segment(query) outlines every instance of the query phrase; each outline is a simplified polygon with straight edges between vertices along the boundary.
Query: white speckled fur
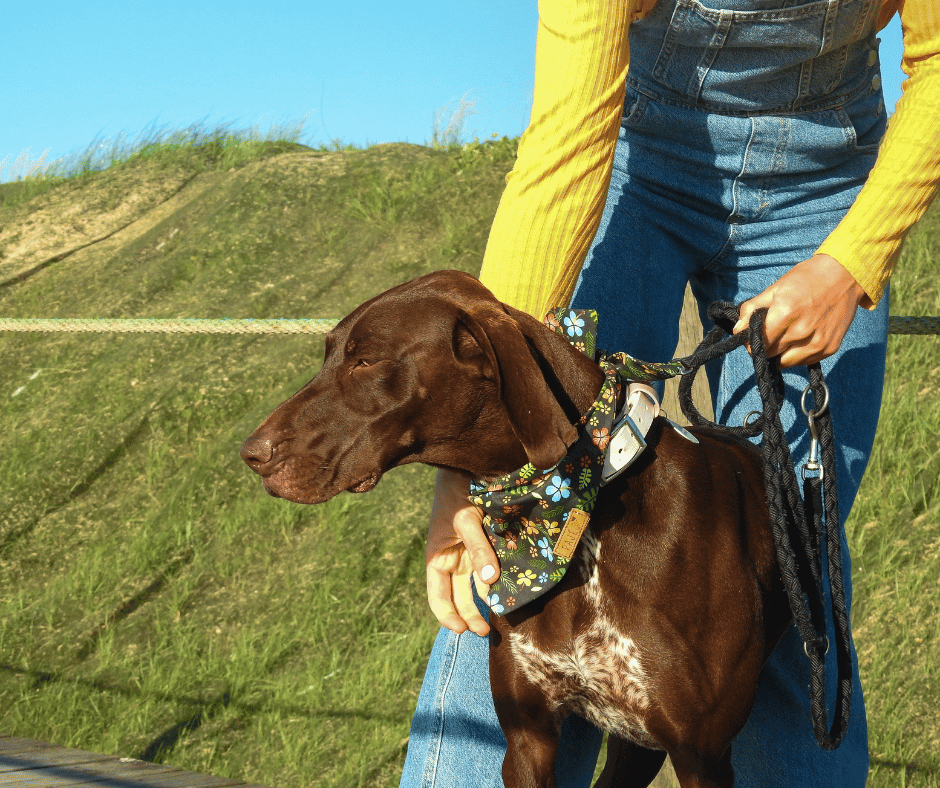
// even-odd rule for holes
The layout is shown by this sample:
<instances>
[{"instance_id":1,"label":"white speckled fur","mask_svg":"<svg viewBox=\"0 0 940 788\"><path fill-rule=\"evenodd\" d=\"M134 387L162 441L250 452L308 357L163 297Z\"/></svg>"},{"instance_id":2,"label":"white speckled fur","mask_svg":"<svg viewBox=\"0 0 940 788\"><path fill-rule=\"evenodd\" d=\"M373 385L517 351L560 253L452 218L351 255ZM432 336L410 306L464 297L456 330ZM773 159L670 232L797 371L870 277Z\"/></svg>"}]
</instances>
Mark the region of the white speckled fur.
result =
<instances>
[{"instance_id":1,"label":"white speckled fur","mask_svg":"<svg viewBox=\"0 0 940 788\"><path fill-rule=\"evenodd\" d=\"M602 610L600 586L597 569L600 547L598 540L588 531L581 540L577 564L585 582L583 589L586 600L593 606L595 614L591 625L577 636L569 648L546 651L536 646L529 637L519 632L510 633L509 642L516 661L530 682L538 686L555 708L562 707L593 722L599 727L647 746L656 746L648 734L644 719L649 703L649 683L637 645L632 638L616 629Z\"/></svg>"},{"instance_id":2,"label":"white speckled fur","mask_svg":"<svg viewBox=\"0 0 940 788\"><path fill-rule=\"evenodd\" d=\"M588 600L596 609L600 607L602 598L597 568L600 557L601 547L599 540L588 529L583 535L580 542L576 558L576 562L581 574Z\"/></svg>"}]
</instances>

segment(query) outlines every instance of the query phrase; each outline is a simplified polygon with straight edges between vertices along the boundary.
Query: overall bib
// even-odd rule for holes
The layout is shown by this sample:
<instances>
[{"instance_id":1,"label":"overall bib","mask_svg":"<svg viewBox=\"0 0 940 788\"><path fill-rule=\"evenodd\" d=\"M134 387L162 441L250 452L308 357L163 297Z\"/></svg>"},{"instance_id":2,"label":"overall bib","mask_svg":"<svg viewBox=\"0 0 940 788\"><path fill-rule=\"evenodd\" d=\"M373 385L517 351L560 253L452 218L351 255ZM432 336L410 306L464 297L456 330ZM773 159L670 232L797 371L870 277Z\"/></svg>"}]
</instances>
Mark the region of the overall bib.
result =
<instances>
[{"instance_id":1,"label":"overall bib","mask_svg":"<svg viewBox=\"0 0 940 788\"><path fill-rule=\"evenodd\" d=\"M652 361L670 360L675 352L685 284L691 283L707 331L706 307L715 299L740 303L764 290L797 263L812 256L852 204L873 165L886 123L875 34L879 0L660 0L648 16L630 26L631 57L623 115L611 181L600 227L586 259L571 306L598 310L601 320L597 346ZM795 626L789 629L763 671L753 712L731 748L737 787L864 786L868 769L867 732L856 659L851 725L843 744L829 753L814 742L809 700L810 668ZM459 636L442 629L433 650L412 727L402 785L481 788L501 785L500 771L505 745L489 695L487 640L468 632ZM837 447L840 513L848 516L874 440L883 382L888 322L888 293L873 312L860 309L838 353L822 363L829 389ZM736 424L760 405L749 357L741 348L708 374L718 422ZM574 716L564 724L556 771L561 788L589 786L601 733ZM781 416L798 469L808 458L809 434L798 401L808 381L803 368L785 372L788 398ZM829 654L828 710L834 710L834 648ZM850 602L849 558L843 530L842 549Z\"/></svg>"}]
</instances>

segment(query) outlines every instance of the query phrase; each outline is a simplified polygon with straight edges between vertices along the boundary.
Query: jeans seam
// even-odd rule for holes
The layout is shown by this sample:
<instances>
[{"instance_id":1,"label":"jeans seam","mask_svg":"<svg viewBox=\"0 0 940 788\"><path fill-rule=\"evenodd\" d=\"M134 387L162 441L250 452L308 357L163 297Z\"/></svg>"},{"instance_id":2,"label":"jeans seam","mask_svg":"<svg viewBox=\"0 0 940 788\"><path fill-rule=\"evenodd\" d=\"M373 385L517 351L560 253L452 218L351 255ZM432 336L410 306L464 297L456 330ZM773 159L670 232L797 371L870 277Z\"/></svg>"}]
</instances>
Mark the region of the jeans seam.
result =
<instances>
[{"instance_id":1,"label":"jeans seam","mask_svg":"<svg viewBox=\"0 0 940 788\"><path fill-rule=\"evenodd\" d=\"M702 270L713 272L716 265L726 258L733 248L739 234L739 229L737 224L729 224L727 237L724 243L718 251L701 266Z\"/></svg>"},{"instance_id":2,"label":"jeans seam","mask_svg":"<svg viewBox=\"0 0 940 788\"><path fill-rule=\"evenodd\" d=\"M748 117L773 115L802 116L814 114L852 103L858 98L871 91L870 77L860 85L823 99L819 99L794 107L792 103L749 110L735 110L728 106L707 101L696 101L692 99L681 99L664 93L655 86L642 81L639 75L627 76L626 86L647 96L649 100L670 106L697 111L713 115L744 118Z\"/></svg>"},{"instance_id":3,"label":"jeans seam","mask_svg":"<svg viewBox=\"0 0 940 788\"><path fill-rule=\"evenodd\" d=\"M440 684L438 688L434 710L434 727L429 737L433 742L433 756L430 747L422 776L422 787L427 788L433 788L436 778L436 773L440 759L443 740L444 717L447 691L453 675L457 661L457 653L459 645L459 636L449 635L446 657L449 662L449 666L446 672L442 672Z\"/></svg>"}]
</instances>

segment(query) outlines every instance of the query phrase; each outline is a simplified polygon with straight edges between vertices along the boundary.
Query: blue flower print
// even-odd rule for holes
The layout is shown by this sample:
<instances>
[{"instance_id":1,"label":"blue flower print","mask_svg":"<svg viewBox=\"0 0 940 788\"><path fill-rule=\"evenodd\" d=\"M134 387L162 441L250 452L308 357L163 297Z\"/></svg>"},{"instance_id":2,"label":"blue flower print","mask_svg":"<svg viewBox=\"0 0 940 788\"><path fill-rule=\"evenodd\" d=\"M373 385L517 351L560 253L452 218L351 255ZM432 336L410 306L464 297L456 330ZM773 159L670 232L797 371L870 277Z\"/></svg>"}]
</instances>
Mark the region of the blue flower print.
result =
<instances>
[{"instance_id":1,"label":"blue flower print","mask_svg":"<svg viewBox=\"0 0 940 788\"><path fill-rule=\"evenodd\" d=\"M549 576L547 572L542 572L538 577L538 582L543 585L548 582Z\"/></svg>"},{"instance_id":2,"label":"blue flower print","mask_svg":"<svg viewBox=\"0 0 940 788\"><path fill-rule=\"evenodd\" d=\"M552 545L546 536L544 537L538 541L538 547L540 548L542 556L551 562L554 558Z\"/></svg>"},{"instance_id":3,"label":"blue flower print","mask_svg":"<svg viewBox=\"0 0 940 788\"><path fill-rule=\"evenodd\" d=\"M564 324L568 335L573 337L576 336L582 336L585 323L583 319L574 312L570 312L564 319Z\"/></svg>"},{"instance_id":4,"label":"blue flower print","mask_svg":"<svg viewBox=\"0 0 940 788\"><path fill-rule=\"evenodd\" d=\"M570 479L564 479L559 475L553 475L545 489L546 494L551 497L552 501L557 502L564 498L569 497L570 491Z\"/></svg>"},{"instance_id":5,"label":"blue flower print","mask_svg":"<svg viewBox=\"0 0 940 788\"><path fill-rule=\"evenodd\" d=\"M492 612L497 615L501 615L504 611L504 607L500 603L500 599L497 594L493 594L488 597L487 602Z\"/></svg>"}]
</instances>

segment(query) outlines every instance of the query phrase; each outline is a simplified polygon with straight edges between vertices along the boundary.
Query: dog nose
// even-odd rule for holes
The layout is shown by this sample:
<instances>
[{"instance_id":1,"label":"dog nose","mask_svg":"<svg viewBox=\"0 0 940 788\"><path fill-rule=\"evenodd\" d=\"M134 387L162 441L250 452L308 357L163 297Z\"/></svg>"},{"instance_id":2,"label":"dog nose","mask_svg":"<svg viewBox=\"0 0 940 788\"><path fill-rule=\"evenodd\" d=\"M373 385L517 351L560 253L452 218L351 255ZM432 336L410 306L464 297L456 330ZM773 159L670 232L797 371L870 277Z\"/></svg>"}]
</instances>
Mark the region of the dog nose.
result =
<instances>
[{"instance_id":1,"label":"dog nose","mask_svg":"<svg viewBox=\"0 0 940 788\"><path fill-rule=\"evenodd\" d=\"M270 462L274 454L274 443L270 438L264 437L257 437L252 435L243 443L240 450L240 454L243 460L256 472L261 473L261 468L266 464Z\"/></svg>"}]
</instances>

